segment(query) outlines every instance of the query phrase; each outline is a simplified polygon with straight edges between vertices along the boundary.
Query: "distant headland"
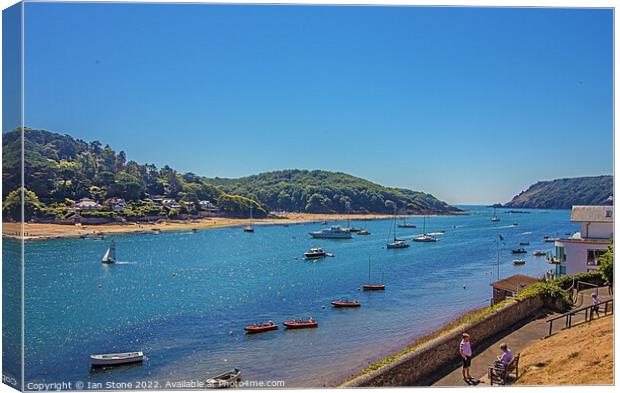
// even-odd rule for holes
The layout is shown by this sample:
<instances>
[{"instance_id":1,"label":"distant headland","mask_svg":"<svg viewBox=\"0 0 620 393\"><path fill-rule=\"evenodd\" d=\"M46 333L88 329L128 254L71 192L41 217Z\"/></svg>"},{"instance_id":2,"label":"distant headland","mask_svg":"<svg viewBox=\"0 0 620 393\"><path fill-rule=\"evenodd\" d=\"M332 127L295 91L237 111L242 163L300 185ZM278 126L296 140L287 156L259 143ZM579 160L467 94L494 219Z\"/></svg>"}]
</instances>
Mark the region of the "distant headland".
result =
<instances>
[{"instance_id":1,"label":"distant headland","mask_svg":"<svg viewBox=\"0 0 620 393\"><path fill-rule=\"evenodd\" d=\"M517 195L510 201L500 207L515 208L567 209L569 209L574 205L609 205L613 204L613 176L609 175L604 175L600 176L567 178L546 181L540 181L530 186L527 190L523 191Z\"/></svg>"}]
</instances>

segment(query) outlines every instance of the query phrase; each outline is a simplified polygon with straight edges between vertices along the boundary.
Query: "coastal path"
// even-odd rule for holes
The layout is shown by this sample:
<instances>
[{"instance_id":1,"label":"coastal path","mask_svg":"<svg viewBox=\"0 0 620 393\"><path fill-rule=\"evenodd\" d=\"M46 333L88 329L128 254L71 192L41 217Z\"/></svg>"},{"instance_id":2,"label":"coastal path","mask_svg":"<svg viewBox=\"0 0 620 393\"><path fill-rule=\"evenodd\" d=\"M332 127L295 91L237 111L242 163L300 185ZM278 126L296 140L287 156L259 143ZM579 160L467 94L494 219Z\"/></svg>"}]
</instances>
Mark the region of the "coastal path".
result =
<instances>
[{"instance_id":1,"label":"coastal path","mask_svg":"<svg viewBox=\"0 0 620 393\"><path fill-rule=\"evenodd\" d=\"M515 356L527 347L537 341L544 339L549 333L549 325L546 320L562 315L562 313L554 313L542 310L532 317L493 337L473 348L474 352L470 373L475 378L479 378L481 382L475 386L490 386L487 376L488 365L492 365L501 351L499 347L501 343L507 343L512 352ZM448 374L440 377L431 386L468 386L469 384L463 381L460 360ZM573 315L572 326L578 326L586 322L584 312ZM614 298L608 292L607 287L599 287L599 294L602 301ZM553 335L563 328L564 323L557 323L553 329ZM588 305L592 302L587 298L582 305ZM459 348L454 348L456 353ZM604 315L601 310L601 318Z\"/></svg>"}]
</instances>

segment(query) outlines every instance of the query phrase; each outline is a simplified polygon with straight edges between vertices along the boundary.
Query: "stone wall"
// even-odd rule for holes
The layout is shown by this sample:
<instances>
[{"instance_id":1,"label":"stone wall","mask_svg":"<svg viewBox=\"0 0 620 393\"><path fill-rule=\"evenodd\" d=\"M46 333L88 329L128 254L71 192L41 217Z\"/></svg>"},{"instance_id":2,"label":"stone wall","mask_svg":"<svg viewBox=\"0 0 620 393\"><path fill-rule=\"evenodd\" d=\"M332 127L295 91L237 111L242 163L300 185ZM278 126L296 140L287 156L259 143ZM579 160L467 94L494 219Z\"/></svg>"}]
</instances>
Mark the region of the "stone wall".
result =
<instances>
[{"instance_id":1,"label":"stone wall","mask_svg":"<svg viewBox=\"0 0 620 393\"><path fill-rule=\"evenodd\" d=\"M449 332L423 345L412 352L405 355L391 363L369 373L365 374L345 383L341 387L370 387L393 386L417 386L426 384L429 379L440 370L457 361L460 356L458 352L459 344L462 338L461 334L466 331L470 334L473 348L486 339L508 328L522 320L531 316L542 308L544 303L540 297L536 297L512 303L488 315L478 322L464 326Z\"/></svg>"}]
</instances>

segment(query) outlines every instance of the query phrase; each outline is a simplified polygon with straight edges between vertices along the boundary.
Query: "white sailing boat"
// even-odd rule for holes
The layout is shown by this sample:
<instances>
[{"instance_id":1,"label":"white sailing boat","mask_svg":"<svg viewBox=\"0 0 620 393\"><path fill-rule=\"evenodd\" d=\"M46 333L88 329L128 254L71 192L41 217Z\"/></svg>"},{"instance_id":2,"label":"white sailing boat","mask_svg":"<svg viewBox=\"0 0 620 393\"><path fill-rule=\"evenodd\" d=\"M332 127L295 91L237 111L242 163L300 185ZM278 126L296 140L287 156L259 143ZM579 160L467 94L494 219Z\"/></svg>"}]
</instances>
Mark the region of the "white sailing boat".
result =
<instances>
[{"instance_id":1,"label":"white sailing boat","mask_svg":"<svg viewBox=\"0 0 620 393\"><path fill-rule=\"evenodd\" d=\"M499 222L500 220L500 219L496 214L496 209L494 206L493 215L491 219L492 222Z\"/></svg>"},{"instance_id":2,"label":"white sailing boat","mask_svg":"<svg viewBox=\"0 0 620 393\"><path fill-rule=\"evenodd\" d=\"M424 216L423 227L423 234L413 238L414 241L419 242L435 242L437 241L436 237L426 233L426 216Z\"/></svg>"},{"instance_id":3,"label":"white sailing boat","mask_svg":"<svg viewBox=\"0 0 620 393\"><path fill-rule=\"evenodd\" d=\"M250 233L254 232L254 228L252 224L252 211L253 207L251 205L250 207L250 221L249 225L248 225L243 228L244 232L248 232Z\"/></svg>"},{"instance_id":4,"label":"white sailing boat","mask_svg":"<svg viewBox=\"0 0 620 393\"><path fill-rule=\"evenodd\" d=\"M390 242L386 245L387 249L395 249L406 248L410 246L409 244L402 240L397 239L396 230L397 225L396 224L396 216L394 219L393 228L394 238L392 242Z\"/></svg>"},{"instance_id":5,"label":"white sailing boat","mask_svg":"<svg viewBox=\"0 0 620 393\"><path fill-rule=\"evenodd\" d=\"M102 259L102 263L108 264L112 264L116 262L116 248L114 240L112 240Z\"/></svg>"}]
</instances>

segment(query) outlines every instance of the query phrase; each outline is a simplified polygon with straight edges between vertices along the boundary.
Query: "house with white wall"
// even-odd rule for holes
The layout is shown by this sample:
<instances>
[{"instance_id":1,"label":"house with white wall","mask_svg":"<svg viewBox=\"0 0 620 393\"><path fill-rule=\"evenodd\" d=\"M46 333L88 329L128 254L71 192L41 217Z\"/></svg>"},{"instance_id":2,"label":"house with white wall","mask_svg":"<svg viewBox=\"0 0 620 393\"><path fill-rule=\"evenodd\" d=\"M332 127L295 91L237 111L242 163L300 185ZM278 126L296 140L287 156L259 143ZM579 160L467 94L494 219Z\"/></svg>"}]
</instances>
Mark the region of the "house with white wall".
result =
<instances>
[{"instance_id":1,"label":"house with white wall","mask_svg":"<svg viewBox=\"0 0 620 393\"><path fill-rule=\"evenodd\" d=\"M555 241L555 254L549 261L556 264L556 276L596 270L600 267L599 258L608 250L613 238L613 206L572 206L571 221L580 224L580 231L568 238L562 238Z\"/></svg>"}]
</instances>

